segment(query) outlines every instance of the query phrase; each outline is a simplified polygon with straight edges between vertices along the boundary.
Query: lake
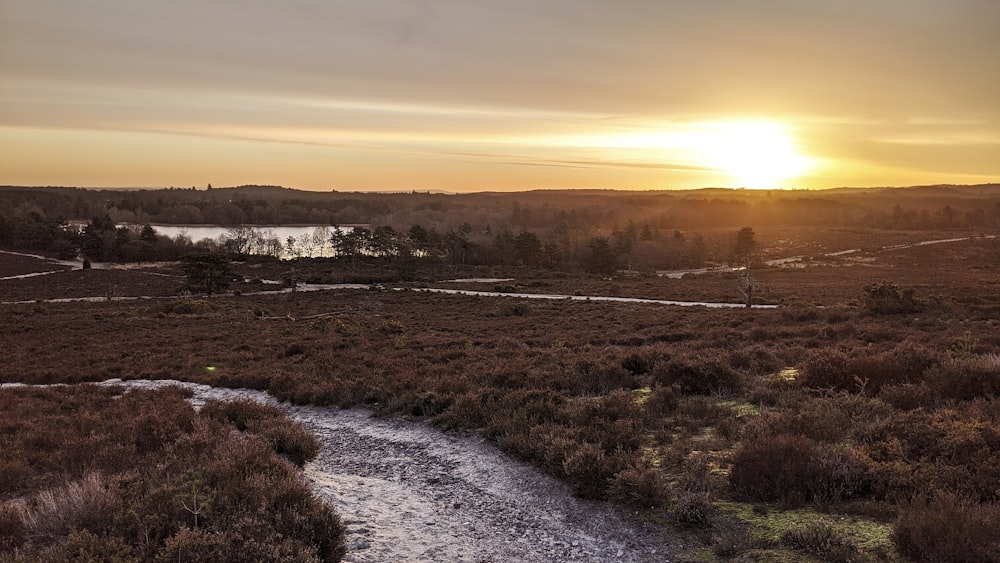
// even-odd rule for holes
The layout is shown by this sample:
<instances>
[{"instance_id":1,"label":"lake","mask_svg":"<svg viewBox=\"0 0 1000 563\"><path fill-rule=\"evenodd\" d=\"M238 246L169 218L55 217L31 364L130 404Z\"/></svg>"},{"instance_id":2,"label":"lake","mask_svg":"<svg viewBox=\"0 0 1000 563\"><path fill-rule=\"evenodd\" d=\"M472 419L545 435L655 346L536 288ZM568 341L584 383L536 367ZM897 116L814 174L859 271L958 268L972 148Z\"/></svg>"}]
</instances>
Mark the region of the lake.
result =
<instances>
[{"instance_id":1,"label":"lake","mask_svg":"<svg viewBox=\"0 0 1000 563\"><path fill-rule=\"evenodd\" d=\"M312 253L309 252L309 245L304 242L318 233L324 241L329 241L330 235L337 229L347 233L354 227L335 227L327 225L298 225L294 226L274 225L243 225L251 228L264 238L276 237L287 252L286 242L290 236L296 241L293 249L303 255L324 256L332 256L333 252L328 242L320 248L314 248ZM218 241L234 227L227 227L207 225L155 225L151 225L157 234L174 238L184 236L195 242L206 240Z\"/></svg>"}]
</instances>

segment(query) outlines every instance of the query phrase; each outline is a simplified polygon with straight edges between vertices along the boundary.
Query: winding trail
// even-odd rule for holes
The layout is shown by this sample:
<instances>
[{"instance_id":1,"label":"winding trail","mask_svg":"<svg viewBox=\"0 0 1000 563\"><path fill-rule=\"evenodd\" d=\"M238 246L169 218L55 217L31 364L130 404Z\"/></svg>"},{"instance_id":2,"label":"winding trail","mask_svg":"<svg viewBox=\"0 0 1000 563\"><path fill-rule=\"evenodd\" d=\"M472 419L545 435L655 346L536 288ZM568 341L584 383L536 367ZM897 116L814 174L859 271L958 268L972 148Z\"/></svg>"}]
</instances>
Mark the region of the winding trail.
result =
<instances>
[{"instance_id":1,"label":"winding trail","mask_svg":"<svg viewBox=\"0 0 1000 563\"><path fill-rule=\"evenodd\" d=\"M390 418L376 418L367 410L292 405L279 402L264 392L242 389L227 389L170 380L120 380L99 383L145 389L176 385L192 390L195 407L210 399L228 400L242 398L278 406L320 439L320 455L305 467L305 475L315 492L334 506L348 528L346 562L359 563L394 561L458 562L514 561L525 562L619 562L632 563L669 561L683 546L671 543L648 526L631 520L614 505L574 499L567 486L533 467L512 459L476 435L444 433L426 424Z\"/></svg>"}]
</instances>

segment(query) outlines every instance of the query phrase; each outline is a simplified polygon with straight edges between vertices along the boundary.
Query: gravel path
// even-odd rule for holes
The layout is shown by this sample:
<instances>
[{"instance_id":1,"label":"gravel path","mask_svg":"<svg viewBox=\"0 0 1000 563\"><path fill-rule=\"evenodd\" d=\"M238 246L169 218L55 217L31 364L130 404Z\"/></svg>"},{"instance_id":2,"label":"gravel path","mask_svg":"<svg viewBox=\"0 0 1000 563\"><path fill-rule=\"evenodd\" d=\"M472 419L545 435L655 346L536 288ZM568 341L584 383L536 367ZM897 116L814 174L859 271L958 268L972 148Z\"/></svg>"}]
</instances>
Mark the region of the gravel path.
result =
<instances>
[{"instance_id":1,"label":"gravel path","mask_svg":"<svg viewBox=\"0 0 1000 563\"><path fill-rule=\"evenodd\" d=\"M332 503L348 528L346 562L424 561L433 562L551 562L653 562L668 561L682 546L669 544L644 525L632 522L609 504L582 501L573 497L567 486L532 467L512 459L477 436L442 433L429 425L401 420L374 417L370 411L280 404L264 392L235 390L171 381L108 381L103 383L142 389L176 384L193 390L196 405L209 398L222 399L247 398L279 406L318 437L322 447L318 458L305 467L305 474L317 494Z\"/></svg>"}]
</instances>

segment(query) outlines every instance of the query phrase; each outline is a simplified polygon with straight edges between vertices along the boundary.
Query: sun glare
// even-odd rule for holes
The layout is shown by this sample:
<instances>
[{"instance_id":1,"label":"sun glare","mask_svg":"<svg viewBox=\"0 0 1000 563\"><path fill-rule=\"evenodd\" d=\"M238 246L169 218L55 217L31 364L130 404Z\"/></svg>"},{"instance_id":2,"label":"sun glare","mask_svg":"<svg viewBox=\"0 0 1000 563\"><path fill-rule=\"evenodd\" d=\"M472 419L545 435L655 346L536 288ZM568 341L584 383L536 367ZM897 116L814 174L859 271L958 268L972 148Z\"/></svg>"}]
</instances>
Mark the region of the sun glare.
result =
<instances>
[{"instance_id":1,"label":"sun glare","mask_svg":"<svg viewBox=\"0 0 1000 563\"><path fill-rule=\"evenodd\" d=\"M694 173L713 173L710 182L723 181L727 187L742 187L750 189L774 189L782 187L783 182L799 178L818 164L818 160L800 152L793 128L778 121L761 120L736 120L646 125L644 131L601 135L580 135L548 138L542 142L555 146L598 149L606 158L659 163L668 168L676 164L678 170L688 170Z\"/></svg>"},{"instance_id":2,"label":"sun glare","mask_svg":"<svg viewBox=\"0 0 1000 563\"><path fill-rule=\"evenodd\" d=\"M706 122L692 136L690 148L698 161L705 166L725 173L738 188L767 189L780 187L780 182L798 177L811 167L811 159L799 153L793 137L786 126L765 121Z\"/></svg>"}]
</instances>

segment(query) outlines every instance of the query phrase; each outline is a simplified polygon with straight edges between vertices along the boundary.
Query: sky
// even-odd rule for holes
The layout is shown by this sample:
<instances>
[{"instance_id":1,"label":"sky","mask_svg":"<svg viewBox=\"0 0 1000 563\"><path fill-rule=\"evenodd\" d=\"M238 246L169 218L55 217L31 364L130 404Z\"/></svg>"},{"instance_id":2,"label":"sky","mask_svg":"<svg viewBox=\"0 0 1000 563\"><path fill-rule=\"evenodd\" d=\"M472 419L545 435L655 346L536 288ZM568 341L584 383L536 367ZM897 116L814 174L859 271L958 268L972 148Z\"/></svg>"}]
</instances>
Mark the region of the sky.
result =
<instances>
[{"instance_id":1,"label":"sky","mask_svg":"<svg viewBox=\"0 0 1000 563\"><path fill-rule=\"evenodd\" d=\"M568 188L681 189L708 187L791 188L1000 182L1000 3L996 0L183 0L0 0L0 184L108 187L196 187L268 184L316 190L437 190L454 192Z\"/></svg>"}]
</instances>

